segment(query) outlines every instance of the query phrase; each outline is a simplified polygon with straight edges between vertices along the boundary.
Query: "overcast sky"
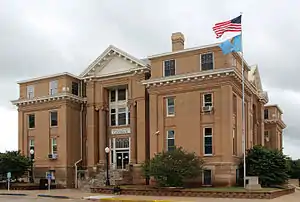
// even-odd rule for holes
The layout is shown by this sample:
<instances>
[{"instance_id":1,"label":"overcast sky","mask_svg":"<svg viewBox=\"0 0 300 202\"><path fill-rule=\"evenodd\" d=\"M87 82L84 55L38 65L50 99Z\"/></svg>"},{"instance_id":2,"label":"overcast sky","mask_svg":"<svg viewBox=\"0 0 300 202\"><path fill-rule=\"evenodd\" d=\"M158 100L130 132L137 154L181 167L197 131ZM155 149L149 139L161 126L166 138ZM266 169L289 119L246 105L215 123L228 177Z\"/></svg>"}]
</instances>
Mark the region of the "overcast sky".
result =
<instances>
[{"instance_id":1,"label":"overcast sky","mask_svg":"<svg viewBox=\"0 0 300 202\"><path fill-rule=\"evenodd\" d=\"M294 158L300 158L299 146L300 142L299 134L300 128L299 120L300 108L300 95L298 73L298 48L300 44L300 16L299 12L300 2L293 0L286 1L256 0L247 1L235 0L187 0L183 1L171 0L80 0L53 0L49 1L37 0L0 0L0 89L2 93L0 97L0 124L1 132L0 151L17 149L17 112L15 107L11 105L10 101L19 97L18 91L17 80L66 71L76 74L81 73L110 43L137 57L142 57L171 50L170 36L172 32L182 31L186 38L186 47L198 46L216 42L212 27L214 23L229 19L237 16L243 11L243 35L245 59L251 64L258 64L264 88L269 91L270 104L278 103L284 112L284 120L288 126L284 133L284 152Z\"/></svg>"}]
</instances>

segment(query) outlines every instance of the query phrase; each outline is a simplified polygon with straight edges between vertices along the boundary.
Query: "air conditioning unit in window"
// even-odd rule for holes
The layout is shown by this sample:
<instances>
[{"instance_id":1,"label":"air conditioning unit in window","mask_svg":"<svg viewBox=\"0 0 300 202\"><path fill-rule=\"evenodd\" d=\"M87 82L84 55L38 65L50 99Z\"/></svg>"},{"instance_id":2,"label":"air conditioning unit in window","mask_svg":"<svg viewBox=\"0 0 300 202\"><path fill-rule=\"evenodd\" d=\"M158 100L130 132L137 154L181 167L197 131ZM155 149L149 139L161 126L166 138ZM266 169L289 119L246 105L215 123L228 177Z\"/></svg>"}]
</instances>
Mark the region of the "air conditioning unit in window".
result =
<instances>
[{"instance_id":1,"label":"air conditioning unit in window","mask_svg":"<svg viewBox=\"0 0 300 202\"><path fill-rule=\"evenodd\" d=\"M212 106L203 106L202 109L203 112L211 112L213 108Z\"/></svg>"},{"instance_id":2,"label":"air conditioning unit in window","mask_svg":"<svg viewBox=\"0 0 300 202\"><path fill-rule=\"evenodd\" d=\"M48 159L53 160L57 159L57 154L48 154Z\"/></svg>"}]
</instances>

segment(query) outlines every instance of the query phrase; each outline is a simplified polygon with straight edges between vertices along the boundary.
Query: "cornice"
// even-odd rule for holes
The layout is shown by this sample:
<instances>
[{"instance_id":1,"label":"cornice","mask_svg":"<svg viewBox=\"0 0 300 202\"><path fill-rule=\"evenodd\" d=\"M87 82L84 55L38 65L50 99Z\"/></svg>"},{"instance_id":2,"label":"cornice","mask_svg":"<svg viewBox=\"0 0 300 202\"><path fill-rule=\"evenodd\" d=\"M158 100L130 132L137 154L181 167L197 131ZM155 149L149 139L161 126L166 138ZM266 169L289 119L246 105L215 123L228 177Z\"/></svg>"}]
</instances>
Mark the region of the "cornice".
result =
<instances>
[{"instance_id":1,"label":"cornice","mask_svg":"<svg viewBox=\"0 0 300 202\"><path fill-rule=\"evenodd\" d=\"M85 99L81 97L74 95L70 93L64 92L65 93L61 93L54 95L50 95L38 97L31 99L20 99L11 101L13 105L19 106L22 105L31 105L39 103L45 103L60 100L68 100L77 103L84 103L85 101Z\"/></svg>"},{"instance_id":2,"label":"cornice","mask_svg":"<svg viewBox=\"0 0 300 202\"><path fill-rule=\"evenodd\" d=\"M265 119L264 122L266 124L278 124L282 129L286 128L286 124L280 119Z\"/></svg>"}]
</instances>

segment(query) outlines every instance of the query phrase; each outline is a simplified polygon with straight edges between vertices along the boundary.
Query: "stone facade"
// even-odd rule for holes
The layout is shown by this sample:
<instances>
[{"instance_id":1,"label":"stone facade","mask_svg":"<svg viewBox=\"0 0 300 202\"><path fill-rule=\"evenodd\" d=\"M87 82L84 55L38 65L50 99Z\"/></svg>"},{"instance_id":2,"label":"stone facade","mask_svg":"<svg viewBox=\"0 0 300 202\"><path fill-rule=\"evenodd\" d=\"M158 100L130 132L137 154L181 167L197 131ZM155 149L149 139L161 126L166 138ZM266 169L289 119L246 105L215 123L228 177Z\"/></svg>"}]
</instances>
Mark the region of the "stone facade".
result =
<instances>
[{"instance_id":1,"label":"stone facade","mask_svg":"<svg viewBox=\"0 0 300 202\"><path fill-rule=\"evenodd\" d=\"M19 82L20 90L20 97L12 102L18 107L19 117L19 148L24 155L30 156L30 150L34 150L34 174L35 180L45 177L49 171L57 183L67 187L76 187L96 182L103 183L103 174L107 159L112 173L116 170L122 171L120 183L144 184L146 180L141 177L140 165L160 151L171 149L176 145L196 153L206 161L204 175L195 182L204 185L228 186L236 183L237 175L237 166L243 153L242 146L242 62L244 67L245 81L245 119L246 149L258 144L274 148L282 148L282 132L285 126L281 118L282 112L278 105L267 106L268 96L262 87L257 65L251 67L236 53L223 55L217 44L186 49L184 45L185 39L182 33L174 33L171 38L173 51L152 56L145 59L139 59L111 45L78 76L66 73L42 77ZM87 178L79 181L76 174L77 170L85 170ZM265 116L265 108L271 116ZM110 151L105 152L106 146Z\"/></svg>"}]
</instances>

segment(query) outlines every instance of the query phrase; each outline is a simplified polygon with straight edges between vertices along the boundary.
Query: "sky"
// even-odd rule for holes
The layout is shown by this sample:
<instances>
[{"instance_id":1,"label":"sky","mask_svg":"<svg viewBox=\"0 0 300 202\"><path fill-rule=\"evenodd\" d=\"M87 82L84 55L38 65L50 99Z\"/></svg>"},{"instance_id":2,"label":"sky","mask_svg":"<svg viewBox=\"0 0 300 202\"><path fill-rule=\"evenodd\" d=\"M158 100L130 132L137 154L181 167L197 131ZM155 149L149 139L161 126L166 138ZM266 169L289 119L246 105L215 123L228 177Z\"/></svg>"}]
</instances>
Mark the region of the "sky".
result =
<instances>
[{"instance_id":1,"label":"sky","mask_svg":"<svg viewBox=\"0 0 300 202\"><path fill-rule=\"evenodd\" d=\"M284 152L294 158L300 158L299 146L300 142L298 118L300 111L300 80L297 73L298 63L298 53L300 30L300 16L299 11L300 1L290 0L286 1L280 0L275 1L267 0L262 1L220 0L143 0L48 0L0 0L0 90L4 93L0 97L0 126L1 130L0 152L7 150L17 149L17 134L18 128L17 109L9 102L19 97L18 85L16 81L49 74L53 74L66 71L75 74L79 74L111 44L137 57L143 58L154 54L171 51L170 35L174 32L182 32L186 39L185 47L193 47L217 42L211 27L216 23L236 17L242 12L243 40L244 56L249 64L258 64L264 89L268 91L270 101L269 104L279 104L284 112L283 118L288 127L284 131Z\"/></svg>"}]
</instances>

